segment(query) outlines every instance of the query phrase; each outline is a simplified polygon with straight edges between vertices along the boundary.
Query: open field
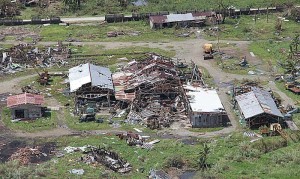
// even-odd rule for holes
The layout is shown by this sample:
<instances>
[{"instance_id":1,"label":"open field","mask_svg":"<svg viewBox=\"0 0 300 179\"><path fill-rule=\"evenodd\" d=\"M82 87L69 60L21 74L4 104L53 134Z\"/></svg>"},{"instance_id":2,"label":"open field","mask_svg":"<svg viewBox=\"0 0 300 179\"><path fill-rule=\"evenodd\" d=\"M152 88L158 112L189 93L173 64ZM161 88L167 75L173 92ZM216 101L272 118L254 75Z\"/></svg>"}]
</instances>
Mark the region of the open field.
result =
<instances>
[{"instance_id":1,"label":"open field","mask_svg":"<svg viewBox=\"0 0 300 179\"><path fill-rule=\"evenodd\" d=\"M151 42L155 41L162 42L167 42L171 40L184 40L184 38L175 36L186 31L182 30L176 30L173 28L160 30L158 31L150 29L149 23L142 21L137 21L135 22L129 22L110 24L98 24L85 26L74 25L66 26L52 25L44 27L41 27L40 32L43 41L56 41L58 40L67 41L67 39L78 39L78 41L115 41L119 42L126 41L141 41L146 42L150 41ZM121 33L125 33L125 35L120 35L116 37L107 37L107 33L112 31Z\"/></svg>"},{"instance_id":2,"label":"open field","mask_svg":"<svg viewBox=\"0 0 300 179\"><path fill-rule=\"evenodd\" d=\"M41 38L41 41L82 41L87 41L91 42L95 41L112 42L126 42L130 41L157 42L167 42L175 40L182 41L187 38L181 37L176 36L191 31L187 29L182 29L168 28L160 30L154 30L150 28L148 22L144 21L131 21L133 22L113 23L106 24L101 23L79 24L72 24L69 26L52 25L48 26L38 25L28 25L20 26L18 29L22 34L25 38L21 39L25 42L31 42L33 37L29 35L26 37L25 33L33 33ZM12 35L6 35L5 40L16 40L19 36L11 34ZM107 37L107 32L116 32L124 35L119 35L116 37ZM11 31L15 27L9 27L1 26L0 30L4 32ZM192 32L190 38L195 38L195 36Z\"/></svg>"},{"instance_id":3,"label":"open field","mask_svg":"<svg viewBox=\"0 0 300 179\"><path fill-rule=\"evenodd\" d=\"M261 15L257 15L257 21L254 20L254 15L243 16L243 15L236 19L228 18L225 20L225 24L219 25L220 31L219 33L220 39L235 40L254 40L252 41L263 40L267 41L270 40L283 40L287 38L292 38L295 34L300 33L299 27L299 23L292 21L282 21L282 29L283 29L280 33L276 33L275 26L276 20L284 14L282 13L277 13L273 14L269 14L267 23L267 15L263 14ZM206 31L206 39L213 40L217 40L218 32L212 31Z\"/></svg>"}]
</instances>

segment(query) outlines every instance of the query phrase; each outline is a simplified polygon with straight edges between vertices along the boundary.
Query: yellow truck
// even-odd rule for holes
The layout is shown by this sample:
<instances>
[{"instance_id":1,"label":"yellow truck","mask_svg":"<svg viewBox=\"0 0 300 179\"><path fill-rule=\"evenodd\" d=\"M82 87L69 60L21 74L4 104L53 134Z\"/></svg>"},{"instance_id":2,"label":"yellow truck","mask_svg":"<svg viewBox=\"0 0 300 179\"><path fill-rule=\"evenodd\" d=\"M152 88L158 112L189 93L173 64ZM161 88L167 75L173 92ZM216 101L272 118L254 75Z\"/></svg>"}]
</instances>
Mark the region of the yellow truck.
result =
<instances>
[{"instance_id":1,"label":"yellow truck","mask_svg":"<svg viewBox=\"0 0 300 179\"><path fill-rule=\"evenodd\" d=\"M213 59L213 54L212 56L213 50L213 45L211 43L207 43L205 44L204 44L202 48L203 48L204 52L204 60L211 59Z\"/></svg>"}]
</instances>

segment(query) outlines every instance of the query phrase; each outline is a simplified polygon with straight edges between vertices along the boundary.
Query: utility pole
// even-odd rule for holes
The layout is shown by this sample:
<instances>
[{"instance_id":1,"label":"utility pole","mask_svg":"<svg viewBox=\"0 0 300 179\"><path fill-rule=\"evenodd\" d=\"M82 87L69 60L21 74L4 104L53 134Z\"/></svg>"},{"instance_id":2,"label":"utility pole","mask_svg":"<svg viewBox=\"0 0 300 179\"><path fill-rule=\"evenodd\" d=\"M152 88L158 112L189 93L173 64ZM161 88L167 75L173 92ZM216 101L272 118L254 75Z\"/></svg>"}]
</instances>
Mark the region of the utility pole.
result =
<instances>
[{"instance_id":1,"label":"utility pole","mask_svg":"<svg viewBox=\"0 0 300 179\"><path fill-rule=\"evenodd\" d=\"M217 44L219 55L220 53L220 47L219 43L220 37L220 29L218 19L217 21L217 28L218 26L217 31L218 31L217 36ZM224 67L224 65L220 54L221 66L222 64L222 70ZM220 11L220 4L219 6L219 13ZM224 16L223 18L225 18Z\"/></svg>"}]
</instances>

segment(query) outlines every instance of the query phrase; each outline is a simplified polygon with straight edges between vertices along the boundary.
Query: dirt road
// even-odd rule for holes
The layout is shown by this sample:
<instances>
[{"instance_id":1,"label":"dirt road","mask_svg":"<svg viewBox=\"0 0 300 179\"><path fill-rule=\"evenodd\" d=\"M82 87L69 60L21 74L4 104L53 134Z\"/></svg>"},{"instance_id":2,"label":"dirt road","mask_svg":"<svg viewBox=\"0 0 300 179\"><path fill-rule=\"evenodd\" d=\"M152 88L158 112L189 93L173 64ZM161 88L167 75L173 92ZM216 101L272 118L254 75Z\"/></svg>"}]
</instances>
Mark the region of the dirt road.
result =
<instances>
[{"instance_id":1,"label":"dirt road","mask_svg":"<svg viewBox=\"0 0 300 179\"><path fill-rule=\"evenodd\" d=\"M14 78L10 80L0 82L0 94L5 93L20 93L22 92L19 86L17 85L24 80L31 78L37 75L28 75L26 76L22 76L15 78Z\"/></svg>"}]
</instances>

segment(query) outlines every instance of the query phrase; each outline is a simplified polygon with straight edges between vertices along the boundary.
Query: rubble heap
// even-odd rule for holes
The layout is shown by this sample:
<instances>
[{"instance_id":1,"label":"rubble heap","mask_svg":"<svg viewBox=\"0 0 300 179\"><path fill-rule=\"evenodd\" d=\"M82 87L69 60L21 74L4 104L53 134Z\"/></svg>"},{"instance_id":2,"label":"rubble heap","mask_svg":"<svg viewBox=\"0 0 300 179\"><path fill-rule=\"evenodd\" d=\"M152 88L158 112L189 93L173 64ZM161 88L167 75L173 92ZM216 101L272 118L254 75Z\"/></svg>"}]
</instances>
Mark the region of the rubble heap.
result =
<instances>
[{"instance_id":1,"label":"rubble heap","mask_svg":"<svg viewBox=\"0 0 300 179\"><path fill-rule=\"evenodd\" d=\"M10 156L9 161L18 160L22 165L26 165L30 163L34 162L34 160L38 158L44 157L48 156L46 154L41 152L39 149L40 148L36 148L24 147L26 148L21 148L15 152L15 153Z\"/></svg>"},{"instance_id":2,"label":"rubble heap","mask_svg":"<svg viewBox=\"0 0 300 179\"><path fill-rule=\"evenodd\" d=\"M100 163L104 165L109 168L115 172L122 173L126 173L130 172L132 168L130 164L121 158L120 158L118 154L112 151L110 151L104 148L97 148L93 147L88 151L83 153L88 154L84 157L81 157L81 161L87 164Z\"/></svg>"},{"instance_id":3,"label":"rubble heap","mask_svg":"<svg viewBox=\"0 0 300 179\"><path fill-rule=\"evenodd\" d=\"M123 100L131 102L130 112L126 120L131 123L140 122L147 124L147 126L153 129L157 128L170 126L172 121L182 119L186 119L186 115L181 114L186 114L188 106L185 95L179 75L179 72L172 61L173 60L152 54L141 61L134 61L129 63L122 70L123 76L118 75L118 79L114 79L115 86L117 86L116 95L117 100Z\"/></svg>"},{"instance_id":4,"label":"rubble heap","mask_svg":"<svg viewBox=\"0 0 300 179\"><path fill-rule=\"evenodd\" d=\"M62 43L58 43L57 47L53 48L51 47L47 47L40 49L36 46L32 44L20 44L12 47L6 51L4 51L2 55L2 59L0 62L0 70L5 73L9 73L17 70L21 68L22 67L34 67L36 66L46 68L44 67L49 67L54 65L58 65L59 67L65 64L66 64L66 59L70 57L70 53L71 53L70 49L65 46L62 45Z\"/></svg>"}]
</instances>

